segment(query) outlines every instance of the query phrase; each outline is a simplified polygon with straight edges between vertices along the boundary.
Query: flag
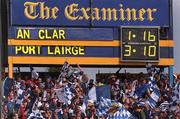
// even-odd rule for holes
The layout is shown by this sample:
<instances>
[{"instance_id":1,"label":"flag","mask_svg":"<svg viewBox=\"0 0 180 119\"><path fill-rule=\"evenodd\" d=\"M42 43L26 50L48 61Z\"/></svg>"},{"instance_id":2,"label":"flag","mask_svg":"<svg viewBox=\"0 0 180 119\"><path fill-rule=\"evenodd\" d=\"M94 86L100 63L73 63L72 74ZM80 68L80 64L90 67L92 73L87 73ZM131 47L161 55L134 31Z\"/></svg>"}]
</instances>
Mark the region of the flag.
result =
<instances>
[{"instance_id":1,"label":"flag","mask_svg":"<svg viewBox=\"0 0 180 119\"><path fill-rule=\"evenodd\" d=\"M69 105L70 105L73 97L74 97L74 92L75 88L74 90L74 84L69 83L64 87L64 91L65 103Z\"/></svg>"},{"instance_id":2,"label":"flag","mask_svg":"<svg viewBox=\"0 0 180 119\"><path fill-rule=\"evenodd\" d=\"M62 82L63 78L66 77L67 74L69 70L69 65L67 61L65 61L60 71L60 76L59 74L58 81L61 82Z\"/></svg>"},{"instance_id":3,"label":"flag","mask_svg":"<svg viewBox=\"0 0 180 119\"><path fill-rule=\"evenodd\" d=\"M121 103L113 101L114 100L106 99L102 97L99 102L99 105L97 111L97 115L100 116L108 116L108 119L127 119L133 116L132 115L126 108L125 110L125 108Z\"/></svg>"},{"instance_id":4,"label":"flag","mask_svg":"<svg viewBox=\"0 0 180 119\"><path fill-rule=\"evenodd\" d=\"M112 105L112 101L110 99L106 99L102 97L101 98L99 101L99 105L97 111L97 115L99 116L108 115L108 111L111 105Z\"/></svg>"},{"instance_id":5,"label":"flag","mask_svg":"<svg viewBox=\"0 0 180 119\"><path fill-rule=\"evenodd\" d=\"M133 80L132 86L132 90L130 94L130 96L133 96L135 92L137 83L137 80L135 80L134 82Z\"/></svg>"},{"instance_id":6,"label":"flag","mask_svg":"<svg viewBox=\"0 0 180 119\"><path fill-rule=\"evenodd\" d=\"M156 86L158 85L155 85L151 88L153 88L153 91L150 96L147 100L146 103L149 104L150 107L153 108L155 107L158 100L160 96L160 91L158 87Z\"/></svg>"},{"instance_id":7,"label":"flag","mask_svg":"<svg viewBox=\"0 0 180 119\"><path fill-rule=\"evenodd\" d=\"M90 100L97 101L96 91L96 87L92 87L88 93L88 96Z\"/></svg>"},{"instance_id":8,"label":"flag","mask_svg":"<svg viewBox=\"0 0 180 119\"><path fill-rule=\"evenodd\" d=\"M81 110L85 115L86 117L86 109L88 105L88 96L85 96L83 102L82 106L82 110Z\"/></svg>"},{"instance_id":9,"label":"flag","mask_svg":"<svg viewBox=\"0 0 180 119\"><path fill-rule=\"evenodd\" d=\"M88 95L89 99L94 101L98 101L102 98L101 97L110 99L111 98L110 89L111 91L111 86L109 85L102 85L104 86L99 86L93 87L89 90Z\"/></svg>"},{"instance_id":10,"label":"flag","mask_svg":"<svg viewBox=\"0 0 180 119\"><path fill-rule=\"evenodd\" d=\"M173 90L173 94L172 98L173 102L179 101L180 99L180 83L178 83L174 86Z\"/></svg>"},{"instance_id":11,"label":"flag","mask_svg":"<svg viewBox=\"0 0 180 119\"><path fill-rule=\"evenodd\" d=\"M132 114L126 109L122 106L123 107L120 107L118 111L115 113L111 115L108 115L108 119L128 119L133 118Z\"/></svg>"},{"instance_id":12,"label":"flag","mask_svg":"<svg viewBox=\"0 0 180 119\"><path fill-rule=\"evenodd\" d=\"M38 79L39 77L39 73L37 73L37 72L33 67L32 69L32 73L31 76L32 74L32 79Z\"/></svg>"},{"instance_id":13,"label":"flag","mask_svg":"<svg viewBox=\"0 0 180 119\"><path fill-rule=\"evenodd\" d=\"M58 98L60 101L65 103L69 105L70 105L72 100L75 95L74 92L75 92L74 85L73 83L68 83L68 84L63 87L64 88L55 89L56 94Z\"/></svg>"},{"instance_id":14,"label":"flag","mask_svg":"<svg viewBox=\"0 0 180 119\"><path fill-rule=\"evenodd\" d=\"M135 97L140 98L145 94L149 87L149 84L145 84L141 86L137 88L136 88L134 93Z\"/></svg>"},{"instance_id":15,"label":"flag","mask_svg":"<svg viewBox=\"0 0 180 119\"><path fill-rule=\"evenodd\" d=\"M161 111L168 111L169 109L170 103L166 102L168 101L163 101L165 102L161 103L159 107Z\"/></svg>"},{"instance_id":16,"label":"flag","mask_svg":"<svg viewBox=\"0 0 180 119\"><path fill-rule=\"evenodd\" d=\"M62 82L62 81L64 77L70 81L73 81L73 79L80 79L80 75L81 69L79 68L74 68L70 65L69 64L67 61L65 61L62 68L61 69L60 74L58 78L58 81Z\"/></svg>"},{"instance_id":17,"label":"flag","mask_svg":"<svg viewBox=\"0 0 180 119\"><path fill-rule=\"evenodd\" d=\"M57 96L60 102L65 102L64 92L64 88L59 88L61 89L54 89Z\"/></svg>"},{"instance_id":18,"label":"flag","mask_svg":"<svg viewBox=\"0 0 180 119\"><path fill-rule=\"evenodd\" d=\"M28 117L27 119L45 119L42 115L40 111L38 109L37 111L33 111Z\"/></svg>"},{"instance_id":19,"label":"flag","mask_svg":"<svg viewBox=\"0 0 180 119\"><path fill-rule=\"evenodd\" d=\"M7 76L3 82L2 89L2 94L5 96L7 96L9 93L14 84L15 80L14 82L14 79L9 79Z\"/></svg>"}]
</instances>

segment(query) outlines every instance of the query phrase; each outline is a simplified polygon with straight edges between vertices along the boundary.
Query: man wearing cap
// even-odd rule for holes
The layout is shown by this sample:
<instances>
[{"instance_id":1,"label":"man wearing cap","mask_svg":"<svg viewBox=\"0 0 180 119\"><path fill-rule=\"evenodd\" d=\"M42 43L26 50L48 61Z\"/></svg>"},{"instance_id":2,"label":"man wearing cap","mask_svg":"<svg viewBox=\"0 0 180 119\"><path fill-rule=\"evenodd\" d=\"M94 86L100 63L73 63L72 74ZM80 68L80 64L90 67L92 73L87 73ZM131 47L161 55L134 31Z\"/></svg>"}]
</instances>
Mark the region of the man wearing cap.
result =
<instances>
[{"instance_id":1,"label":"man wearing cap","mask_svg":"<svg viewBox=\"0 0 180 119\"><path fill-rule=\"evenodd\" d=\"M119 100L120 89L119 84L119 80L118 80L116 75L111 75L110 77L110 81L111 89L112 99L117 100Z\"/></svg>"}]
</instances>

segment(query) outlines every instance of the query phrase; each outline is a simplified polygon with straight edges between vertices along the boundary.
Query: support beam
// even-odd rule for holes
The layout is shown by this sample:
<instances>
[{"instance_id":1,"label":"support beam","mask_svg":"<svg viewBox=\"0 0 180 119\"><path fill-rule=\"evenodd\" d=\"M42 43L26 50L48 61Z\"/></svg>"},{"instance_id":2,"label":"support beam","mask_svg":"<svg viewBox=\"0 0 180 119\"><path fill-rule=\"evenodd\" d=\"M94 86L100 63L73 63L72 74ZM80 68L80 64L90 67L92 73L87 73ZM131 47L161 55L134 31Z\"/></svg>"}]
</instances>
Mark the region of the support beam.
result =
<instances>
[{"instance_id":1,"label":"support beam","mask_svg":"<svg viewBox=\"0 0 180 119\"><path fill-rule=\"evenodd\" d=\"M8 75L11 80L13 77L13 64L11 63L9 63L8 71Z\"/></svg>"},{"instance_id":2,"label":"support beam","mask_svg":"<svg viewBox=\"0 0 180 119\"><path fill-rule=\"evenodd\" d=\"M169 81L170 86L172 87L174 82L173 71L173 66L169 66L168 69Z\"/></svg>"},{"instance_id":3,"label":"support beam","mask_svg":"<svg viewBox=\"0 0 180 119\"><path fill-rule=\"evenodd\" d=\"M3 81L2 80L2 0L0 0L0 101L1 107L2 105L2 96L3 98L2 89L2 85ZM2 107L0 109L0 118L2 119Z\"/></svg>"}]
</instances>

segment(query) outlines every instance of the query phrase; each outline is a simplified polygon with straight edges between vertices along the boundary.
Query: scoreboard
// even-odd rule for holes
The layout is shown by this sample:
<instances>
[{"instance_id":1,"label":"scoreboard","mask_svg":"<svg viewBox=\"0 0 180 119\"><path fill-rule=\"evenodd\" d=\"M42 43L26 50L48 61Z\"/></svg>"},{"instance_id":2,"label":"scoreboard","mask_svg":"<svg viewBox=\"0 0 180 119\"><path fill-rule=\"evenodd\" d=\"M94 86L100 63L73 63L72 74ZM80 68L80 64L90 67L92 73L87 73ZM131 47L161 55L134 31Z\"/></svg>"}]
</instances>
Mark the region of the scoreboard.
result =
<instances>
[{"instance_id":1,"label":"scoreboard","mask_svg":"<svg viewBox=\"0 0 180 119\"><path fill-rule=\"evenodd\" d=\"M121 30L121 50L122 48L121 53L122 61L136 61L153 62L158 62L159 60L159 29L157 26L156 28L150 27L123 27Z\"/></svg>"},{"instance_id":2,"label":"scoreboard","mask_svg":"<svg viewBox=\"0 0 180 119\"><path fill-rule=\"evenodd\" d=\"M10 74L12 74L13 65L27 65L31 64L36 65L60 65L67 61L71 64L78 64L88 66L98 66L105 67L103 66L120 67L144 67L147 62L151 62L153 65L160 66L172 66L174 63L174 55L173 57L174 49L173 32L172 27L171 0L99 0L42 0L9 0L9 7L8 46L8 61Z\"/></svg>"}]
</instances>

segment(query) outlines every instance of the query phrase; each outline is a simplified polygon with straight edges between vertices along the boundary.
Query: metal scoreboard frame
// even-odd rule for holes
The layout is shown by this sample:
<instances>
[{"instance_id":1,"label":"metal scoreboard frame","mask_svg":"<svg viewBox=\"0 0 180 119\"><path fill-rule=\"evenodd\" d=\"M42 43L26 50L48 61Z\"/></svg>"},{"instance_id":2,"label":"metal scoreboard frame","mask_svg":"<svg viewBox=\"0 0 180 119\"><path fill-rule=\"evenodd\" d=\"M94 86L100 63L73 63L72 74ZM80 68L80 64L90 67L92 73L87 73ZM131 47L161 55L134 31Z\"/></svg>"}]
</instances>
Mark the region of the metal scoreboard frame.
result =
<instances>
[{"instance_id":1,"label":"metal scoreboard frame","mask_svg":"<svg viewBox=\"0 0 180 119\"><path fill-rule=\"evenodd\" d=\"M160 26L123 26L121 27L120 28L120 38L121 42L120 46L121 50L121 59L119 59L123 62L150 62L155 63L160 61ZM158 39L157 40L158 44L157 49L158 47L158 51L157 54L158 52L157 56L158 55L157 59L158 58L157 60L144 60L146 59L142 60L140 59L139 61L138 59L132 60L127 60L123 59L124 55L123 57L123 29L127 29L125 28L129 29L133 28L131 29L157 29L157 33L158 31L157 35Z\"/></svg>"},{"instance_id":2,"label":"metal scoreboard frame","mask_svg":"<svg viewBox=\"0 0 180 119\"><path fill-rule=\"evenodd\" d=\"M9 77L13 78L13 66L25 66L30 65L43 66L62 65L66 61L74 65L78 64L86 66L99 67L144 67L147 62L151 62L153 66L164 67L172 67L174 64L174 57L173 53L174 47L172 17L172 0L157 0L159 1L151 0L146 1L144 0L126 0L122 1L116 0L115 1L109 0L100 1L96 0L86 0L88 1L80 0L81 1L76 0L72 2L71 0L60 1L56 0L52 1L44 0L46 1L34 0L8 0L8 24L8 60ZM124 60L122 50L122 28L158 28L158 45L157 47L157 42L153 41L154 30L150 34L146 31L146 41L138 43L137 39L134 40L137 42L129 42L130 45L134 45L137 53L141 51L148 51L141 54L133 54L130 56L144 56L141 58L153 59L155 51L158 46L158 56L157 60ZM167 38L163 39L160 38L160 31L165 28L167 28ZM90 11L85 11L85 13L81 13L81 11L76 11L76 9L90 9ZM140 30L138 37L143 38L144 34ZM93 8L97 8L99 11L103 8L104 12L98 12ZM92 11L97 14L92 17ZM135 8L138 12L132 12ZM50 10L49 14L43 14ZM38 9L45 7L49 9ZM79 5L76 8L73 4ZM113 12L114 8L118 12ZM120 14L119 10L124 11ZM37 4L37 6L33 6L33 4ZM141 49L137 48L141 45ZM152 56L153 58L149 58L148 56ZM30 10L31 7L35 8ZM150 54L149 51L149 47L150 45Z\"/></svg>"}]
</instances>

